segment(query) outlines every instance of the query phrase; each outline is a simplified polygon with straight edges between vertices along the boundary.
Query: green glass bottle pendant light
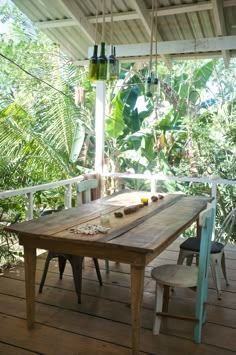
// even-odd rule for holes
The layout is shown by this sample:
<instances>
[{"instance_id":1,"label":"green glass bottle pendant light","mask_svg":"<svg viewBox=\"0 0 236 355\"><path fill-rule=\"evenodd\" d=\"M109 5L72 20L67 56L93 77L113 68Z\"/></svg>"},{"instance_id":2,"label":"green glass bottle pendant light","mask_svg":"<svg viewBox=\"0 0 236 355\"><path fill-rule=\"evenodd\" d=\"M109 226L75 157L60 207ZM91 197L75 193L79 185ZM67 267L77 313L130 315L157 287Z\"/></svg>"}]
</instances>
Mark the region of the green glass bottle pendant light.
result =
<instances>
[{"instance_id":1,"label":"green glass bottle pendant light","mask_svg":"<svg viewBox=\"0 0 236 355\"><path fill-rule=\"evenodd\" d=\"M106 80L107 78L107 58L105 52L105 0L103 0L103 19L102 34L102 38L100 55L98 58L98 80Z\"/></svg>"},{"instance_id":2,"label":"green glass bottle pendant light","mask_svg":"<svg viewBox=\"0 0 236 355\"><path fill-rule=\"evenodd\" d=\"M109 81L113 81L117 79L117 65L118 63L115 56L115 48L113 45L113 0L111 0L110 4L111 6L110 10L111 16L110 27L111 41L110 50L110 54L108 60L108 67L107 78Z\"/></svg>"},{"instance_id":3,"label":"green glass bottle pendant light","mask_svg":"<svg viewBox=\"0 0 236 355\"><path fill-rule=\"evenodd\" d=\"M152 78L150 70L149 72L145 82L145 93L146 97L152 97Z\"/></svg>"},{"instance_id":4,"label":"green glass bottle pendant light","mask_svg":"<svg viewBox=\"0 0 236 355\"><path fill-rule=\"evenodd\" d=\"M119 61L116 55L116 48L115 45L113 49L114 53L115 61L115 66L117 80L119 77Z\"/></svg>"},{"instance_id":5,"label":"green glass bottle pendant light","mask_svg":"<svg viewBox=\"0 0 236 355\"><path fill-rule=\"evenodd\" d=\"M105 54L105 42L101 42L101 47L100 56L98 58L98 80L106 80L107 78L107 58Z\"/></svg>"},{"instance_id":6,"label":"green glass bottle pendant light","mask_svg":"<svg viewBox=\"0 0 236 355\"><path fill-rule=\"evenodd\" d=\"M153 96L152 83L153 85L152 74L152 56L153 38L153 31L154 13L154 0L152 0L152 13L151 28L150 45L150 51L149 68L148 75L145 81L145 94L147 97L151 97Z\"/></svg>"},{"instance_id":7,"label":"green glass bottle pendant light","mask_svg":"<svg viewBox=\"0 0 236 355\"><path fill-rule=\"evenodd\" d=\"M157 4L156 2L155 15L155 75L153 81L153 88L152 93L153 91L153 96L154 96L156 100L156 105L160 95L160 82L158 74L158 69L157 52Z\"/></svg>"},{"instance_id":8,"label":"green glass bottle pendant light","mask_svg":"<svg viewBox=\"0 0 236 355\"><path fill-rule=\"evenodd\" d=\"M94 47L93 54L91 58L90 57L89 68L89 80L92 81L96 81L97 79L97 74L98 60L97 53L98 47L95 43Z\"/></svg>"},{"instance_id":9,"label":"green glass bottle pendant light","mask_svg":"<svg viewBox=\"0 0 236 355\"><path fill-rule=\"evenodd\" d=\"M97 35L97 31L98 17L98 9L96 9L96 19L95 36L95 41L93 53L92 57L90 58L89 65L89 80L91 81L95 81L97 80L98 72L98 58L97 53L98 55Z\"/></svg>"},{"instance_id":10,"label":"green glass bottle pendant light","mask_svg":"<svg viewBox=\"0 0 236 355\"><path fill-rule=\"evenodd\" d=\"M108 72L107 79L111 81L113 81L117 79L116 63L116 59L114 55L114 48L112 44L110 46L110 54L108 60Z\"/></svg>"}]
</instances>

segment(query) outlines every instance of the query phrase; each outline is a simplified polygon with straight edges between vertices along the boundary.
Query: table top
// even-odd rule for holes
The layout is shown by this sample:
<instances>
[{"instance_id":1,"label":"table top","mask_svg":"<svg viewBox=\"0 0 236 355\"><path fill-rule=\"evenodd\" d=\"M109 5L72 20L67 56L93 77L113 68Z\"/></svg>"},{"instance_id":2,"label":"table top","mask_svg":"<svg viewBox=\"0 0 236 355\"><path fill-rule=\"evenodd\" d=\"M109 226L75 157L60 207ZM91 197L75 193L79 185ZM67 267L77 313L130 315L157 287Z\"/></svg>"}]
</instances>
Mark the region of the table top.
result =
<instances>
[{"instance_id":1,"label":"table top","mask_svg":"<svg viewBox=\"0 0 236 355\"><path fill-rule=\"evenodd\" d=\"M212 199L211 197L193 196L189 196L182 194L163 194L164 198L160 199L153 203L150 198L153 195L158 196L158 193L154 194L147 192L139 191L125 190L120 193L77 207L65 210L36 219L8 226L6 229L19 235L21 244L24 244L27 239L34 240L61 242L68 242L76 245L105 247L110 249L115 248L119 248L140 253L156 253L158 249L162 249L167 246L173 241L189 226L197 219L199 214L207 205ZM109 214L110 223L105 226L110 228L106 234L100 233L94 235L76 234L69 229L80 227L88 224L96 224L101 225L100 218L102 214ZM124 211L124 207L134 204L140 204L140 197L149 197L149 205L141 208L131 214L125 215L121 218L116 218L113 212ZM42 243L38 246L42 247Z\"/></svg>"}]
</instances>

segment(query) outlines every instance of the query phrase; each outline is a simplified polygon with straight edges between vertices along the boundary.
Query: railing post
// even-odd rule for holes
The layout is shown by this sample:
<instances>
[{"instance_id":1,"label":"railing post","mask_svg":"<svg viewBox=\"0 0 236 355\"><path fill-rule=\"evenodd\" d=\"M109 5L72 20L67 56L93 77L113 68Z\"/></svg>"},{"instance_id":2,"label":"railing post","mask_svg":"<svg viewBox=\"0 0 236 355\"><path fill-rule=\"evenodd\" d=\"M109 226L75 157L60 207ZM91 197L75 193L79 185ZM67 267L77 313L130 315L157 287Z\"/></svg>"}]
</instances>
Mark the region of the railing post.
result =
<instances>
[{"instance_id":1,"label":"railing post","mask_svg":"<svg viewBox=\"0 0 236 355\"><path fill-rule=\"evenodd\" d=\"M151 180L151 193L153 193L153 195L156 191L156 179L152 177Z\"/></svg>"},{"instance_id":2,"label":"railing post","mask_svg":"<svg viewBox=\"0 0 236 355\"><path fill-rule=\"evenodd\" d=\"M33 193L31 192L26 194L26 220L30 220L33 219Z\"/></svg>"},{"instance_id":3,"label":"railing post","mask_svg":"<svg viewBox=\"0 0 236 355\"><path fill-rule=\"evenodd\" d=\"M66 186L65 184L65 190L64 199L65 209L68 209L72 207L72 193L71 184L67 184Z\"/></svg>"}]
</instances>

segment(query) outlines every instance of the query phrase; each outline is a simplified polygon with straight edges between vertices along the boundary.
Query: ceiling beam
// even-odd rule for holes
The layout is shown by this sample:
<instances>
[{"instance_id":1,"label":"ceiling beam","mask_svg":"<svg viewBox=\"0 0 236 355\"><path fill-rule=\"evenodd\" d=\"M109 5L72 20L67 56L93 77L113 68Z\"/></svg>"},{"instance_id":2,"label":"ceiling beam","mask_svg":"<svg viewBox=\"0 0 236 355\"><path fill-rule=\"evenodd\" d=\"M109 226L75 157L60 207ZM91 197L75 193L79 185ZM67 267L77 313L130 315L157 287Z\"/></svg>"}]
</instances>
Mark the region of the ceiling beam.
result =
<instances>
[{"instance_id":1,"label":"ceiling beam","mask_svg":"<svg viewBox=\"0 0 236 355\"><path fill-rule=\"evenodd\" d=\"M225 22L224 17L223 9L223 5L221 0L212 0L213 14L214 19L215 23L216 32L217 36L226 36L227 34ZM229 50L222 50L222 54L224 59L225 67L228 68L229 66L230 58L230 54Z\"/></svg>"},{"instance_id":2,"label":"ceiling beam","mask_svg":"<svg viewBox=\"0 0 236 355\"><path fill-rule=\"evenodd\" d=\"M236 35L234 36L229 36L208 38L193 40L172 41L160 42L158 44L158 55L164 55L183 54L190 53L197 56L199 52L203 53L227 50L236 50ZM141 43L137 44L117 45L116 48L117 52L117 57L121 58L124 57L131 57L129 58L140 56L146 56L150 54L150 43ZM90 47L88 53L88 58L92 56L93 47Z\"/></svg>"},{"instance_id":3,"label":"ceiling beam","mask_svg":"<svg viewBox=\"0 0 236 355\"><path fill-rule=\"evenodd\" d=\"M199 53L196 55L195 53L177 54L173 54L172 57L172 61L175 60L182 60L180 61L187 60L198 60L205 59L222 58L222 53L221 51L217 51L215 52L211 52ZM142 56L132 57L132 60L136 62L140 62L149 64L149 55L145 55L147 56ZM86 66L90 63L88 59L85 60L75 60L74 59L73 64L80 66ZM120 63L130 63L130 57L123 57L121 58L120 59ZM232 50L231 53L231 57L236 57L236 50ZM157 58L160 59L160 57Z\"/></svg>"},{"instance_id":4,"label":"ceiling beam","mask_svg":"<svg viewBox=\"0 0 236 355\"><path fill-rule=\"evenodd\" d=\"M95 34L94 27L90 24L80 8L74 0L60 0L60 1L63 6L65 10L71 18L75 20L80 27L82 32L86 35L89 40L93 43L95 42Z\"/></svg>"},{"instance_id":5,"label":"ceiling beam","mask_svg":"<svg viewBox=\"0 0 236 355\"><path fill-rule=\"evenodd\" d=\"M151 17L149 12L147 9L143 0L132 0L133 7L134 7L140 18L146 30L148 35L150 38L151 40L151 27L150 25L151 21ZM168 69L171 70L172 65L171 63L171 59L169 56L165 55L161 57L165 63L166 64ZM156 30L156 34L158 42L163 40L161 35L158 30Z\"/></svg>"}]
</instances>

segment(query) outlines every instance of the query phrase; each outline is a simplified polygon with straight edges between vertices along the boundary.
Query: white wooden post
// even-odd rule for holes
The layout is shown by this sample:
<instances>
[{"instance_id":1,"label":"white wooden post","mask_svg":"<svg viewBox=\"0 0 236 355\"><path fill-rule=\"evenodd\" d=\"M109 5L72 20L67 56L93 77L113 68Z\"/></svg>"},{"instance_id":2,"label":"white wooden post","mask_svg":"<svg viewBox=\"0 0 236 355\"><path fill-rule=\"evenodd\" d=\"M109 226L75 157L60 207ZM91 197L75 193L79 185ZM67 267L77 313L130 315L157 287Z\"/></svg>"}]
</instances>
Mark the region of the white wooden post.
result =
<instances>
[{"instance_id":1,"label":"white wooden post","mask_svg":"<svg viewBox=\"0 0 236 355\"><path fill-rule=\"evenodd\" d=\"M71 188L71 184L67 184L66 186L65 184L65 190L64 199L65 209L68 209L72 207L72 202L71 204L72 197Z\"/></svg>"},{"instance_id":2,"label":"white wooden post","mask_svg":"<svg viewBox=\"0 0 236 355\"><path fill-rule=\"evenodd\" d=\"M95 121L95 136L96 140L95 155L95 169L96 173L102 174L103 170L104 156L105 124L105 102L106 90L105 81L97 81L96 84L96 100Z\"/></svg>"},{"instance_id":3,"label":"white wooden post","mask_svg":"<svg viewBox=\"0 0 236 355\"><path fill-rule=\"evenodd\" d=\"M151 184L151 193L153 193L153 195L156 191L156 179L155 178L151 178L151 182L150 180Z\"/></svg>"},{"instance_id":4,"label":"white wooden post","mask_svg":"<svg viewBox=\"0 0 236 355\"><path fill-rule=\"evenodd\" d=\"M30 192L26 194L26 220L30 220L33 219L33 194L34 193Z\"/></svg>"}]
</instances>

